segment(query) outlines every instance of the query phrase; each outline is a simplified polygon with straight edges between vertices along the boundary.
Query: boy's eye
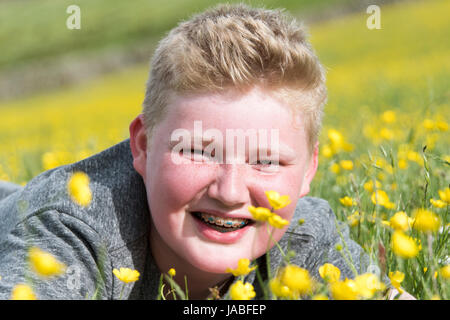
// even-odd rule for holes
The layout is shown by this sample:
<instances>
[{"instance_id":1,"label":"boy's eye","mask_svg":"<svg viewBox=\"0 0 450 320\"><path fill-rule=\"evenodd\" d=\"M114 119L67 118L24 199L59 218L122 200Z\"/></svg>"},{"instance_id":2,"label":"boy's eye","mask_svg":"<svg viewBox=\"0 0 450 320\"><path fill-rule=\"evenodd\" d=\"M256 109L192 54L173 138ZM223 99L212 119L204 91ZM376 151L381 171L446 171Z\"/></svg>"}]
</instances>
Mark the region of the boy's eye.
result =
<instances>
[{"instance_id":1,"label":"boy's eye","mask_svg":"<svg viewBox=\"0 0 450 320\"><path fill-rule=\"evenodd\" d=\"M203 151L204 150L198 149L186 149L188 150L183 149L179 151L181 156L185 155L191 159L192 161L196 161L199 160L204 161L206 157L208 159L209 159L213 156L210 154L208 154Z\"/></svg>"},{"instance_id":2,"label":"boy's eye","mask_svg":"<svg viewBox=\"0 0 450 320\"><path fill-rule=\"evenodd\" d=\"M276 162L269 159L265 159L261 160L257 160L256 162L250 163L253 167L254 166L259 170L265 172L275 172L279 170L279 168L280 164Z\"/></svg>"}]
</instances>

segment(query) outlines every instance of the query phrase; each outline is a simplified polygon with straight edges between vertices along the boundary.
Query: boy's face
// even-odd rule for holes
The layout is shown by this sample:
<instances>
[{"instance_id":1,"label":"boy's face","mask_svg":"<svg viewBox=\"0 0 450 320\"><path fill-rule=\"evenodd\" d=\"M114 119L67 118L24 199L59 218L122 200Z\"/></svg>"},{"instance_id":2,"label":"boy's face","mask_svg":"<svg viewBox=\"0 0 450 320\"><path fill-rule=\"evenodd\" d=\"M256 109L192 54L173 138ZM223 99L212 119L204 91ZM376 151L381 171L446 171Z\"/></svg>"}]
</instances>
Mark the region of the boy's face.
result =
<instances>
[{"instance_id":1,"label":"boy's face","mask_svg":"<svg viewBox=\"0 0 450 320\"><path fill-rule=\"evenodd\" d=\"M151 149L140 152L133 150L134 166L144 179L152 221L152 232L157 233L152 238L152 247L158 247L162 250L169 250L180 259L189 262L191 266L206 272L223 273L227 267L235 268L240 258L256 259L274 245L269 236L266 223L254 221L248 210L249 205L270 207L264 191L274 190L283 195L290 195L291 205L275 212L285 219L290 220L294 212L297 200L309 192L309 186L317 168L317 145L312 156L308 151L307 138L301 117L295 120L301 125L295 128L290 108L274 98L261 88L255 88L244 94L229 92L225 95L209 94L175 97L170 103L165 117L154 130L151 142ZM279 160L279 168L265 164L248 162L251 156L263 150L246 139L245 152L239 153L236 140L233 147L227 143L227 129L257 130L260 141L267 141L267 146ZM171 142L171 136L178 129L186 129L192 137L200 131L194 129L194 122L201 121L202 134L214 128L215 152L223 152L223 160L219 161L203 156L195 158L180 151L180 147L205 150L210 143L209 139L199 148L189 141L178 139ZM229 222L238 225L242 222L249 224L230 232L220 232L202 219L211 219L219 224ZM279 241L286 229L273 229L272 240ZM278 134L279 154L275 152L276 136L270 136L273 128ZM131 135L131 145L144 128L140 127L139 132ZM258 160L268 160L267 156ZM225 218L238 218L233 221Z\"/></svg>"}]
</instances>

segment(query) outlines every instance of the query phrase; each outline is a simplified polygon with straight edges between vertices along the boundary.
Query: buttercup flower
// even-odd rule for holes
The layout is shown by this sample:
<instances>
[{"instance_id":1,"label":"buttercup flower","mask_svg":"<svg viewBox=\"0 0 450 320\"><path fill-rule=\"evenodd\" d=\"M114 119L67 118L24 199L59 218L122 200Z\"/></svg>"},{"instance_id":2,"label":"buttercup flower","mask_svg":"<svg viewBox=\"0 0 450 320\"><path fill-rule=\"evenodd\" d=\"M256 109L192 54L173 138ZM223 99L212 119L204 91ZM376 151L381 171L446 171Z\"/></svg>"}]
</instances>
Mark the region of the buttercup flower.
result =
<instances>
[{"instance_id":1,"label":"buttercup flower","mask_svg":"<svg viewBox=\"0 0 450 320\"><path fill-rule=\"evenodd\" d=\"M283 228L289 224L289 221L280 217L279 215L275 214L274 214L268 218L268 220L269 224L276 228L280 228L279 229Z\"/></svg>"},{"instance_id":2,"label":"buttercup flower","mask_svg":"<svg viewBox=\"0 0 450 320\"><path fill-rule=\"evenodd\" d=\"M290 290L288 286L282 283L279 277L274 277L276 278L271 279L269 283L269 286L273 294L274 294L278 297L283 298L287 298L291 299L295 298L294 293Z\"/></svg>"},{"instance_id":3,"label":"buttercup flower","mask_svg":"<svg viewBox=\"0 0 450 320\"><path fill-rule=\"evenodd\" d=\"M392 123L396 121L396 115L395 111L390 110L386 110L388 111L383 112L381 116L381 119L386 123Z\"/></svg>"},{"instance_id":4,"label":"buttercup flower","mask_svg":"<svg viewBox=\"0 0 450 320\"><path fill-rule=\"evenodd\" d=\"M256 269L256 266L250 268L249 266L250 264L250 260L246 258L241 258L243 259L239 259L237 269L235 269L227 268L226 271L227 273L231 273L235 276L237 277L238 276L245 275Z\"/></svg>"},{"instance_id":5,"label":"buttercup flower","mask_svg":"<svg viewBox=\"0 0 450 320\"><path fill-rule=\"evenodd\" d=\"M273 214L270 210L270 209L263 207L259 207L249 206L248 209L254 219L260 221L267 221Z\"/></svg>"},{"instance_id":6,"label":"buttercup flower","mask_svg":"<svg viewBox=\"0 0 450 320\"><path fill-rule=\"evenodd\" d=\"M332 264L328 263L323 264L319 269L319 273L322 278L326 281L331 283L339 280L341 272L340 272L339 268L338 268Z\"/></svg>"},{"instance_id":7,"label":"buttercup flower","mask_svg":"<svg viewBox=\"0 0 450 320\"><path fill-rule=\"evenodd\" d=\"M353 170L354 165L352 161L350 160L341 160L339 164L340 164L341 167L345 170Z\"/></svg>"},{"instance_id":8,"label":"buttercup flower","mask_svg":"<svg viewBox=\"0 0 450 320\"><path fill-rule=\"evenodd\" d=\"M345 281L337 281L330 284L330 292L333 299L338 300L357 300L358 298L358 293L357 286L354 280L348 279L343 280Z\"/></svg>"},{"instance_id":9,"label":"buttercup flower","mask_svg":"<svg viewBox=\"0 0 450 320\"><path fill-rule=\"evenodd\" d=\"M363 219L362 215L360 215L358 211L355 211L352 215L348 216L347 219L348 220L351 227L355 227L356 226L361 222L363 221Z\"/></svg>"},{"instance_id":10,"label":"buttercup flower","mask_svg":"<svg viewBox=\"0 0 450 320\"><path fill-rule=\"evenodd\" d=\"M330 171L336 174L339 174L340 170L340 168L339 164L335 163L334 163L330 166L329 170L330 168Z\"/></svg>"},{"instance_id":11,"label":"buttercup flower","mask_svg":"<svg viewBox=\"0 0 450 320\"><path fill-rule=\"evenodd\" d=\"M404 258L414 258L419 253L419 248L415 240L410 237L406 235L401 231L395 231L392 237L392 241L391 246L394 253L398 256Z\"/></svg>"},{"instance_id":12,"label":"buttercup flower","mask_svg":"<svg viewBox=\"0 0 450 320\"><path fill-rule=\"evenodd\" d=\"M372 203L383 206L388 209L393 209L395 206L395 204L391 202L390 201L388 196L385 191L381 190L377 190L377 191L372 193L371 199Z\"/></svg>"},{"instance_id":13,"label":"buttercup flower","mask_svg":"<svg viewBox=\"0 0 450 320\"><path fill-rule=\"evenodd\" d=\"M450 279L450 264L448 264L446 265L441 268L440 268L439 272L441 276L445 279Z\"/></svg>"},{"instance_id":14,"label":"buttercup flower","mask_svg":"<svg viewBox=\"0 0 450 320\"><path fill-rule=\"evenodd\" d=\"M116 269L113 269L113 274L121 281L127 283L138 281L140 274L137 270L133 270L129 268L120 268L120 270Z\"/></svg>"},{"instance_id":15,"label":"buttercup flower","mask_svg":"<svg viewBox=\"0 0 450 320\"><path fill-rule=\"evenodd\" d=\"M392 216L389 221L391 227L395 229L396 230L406 231L409 229L410 225L410 219L405 212L401 211L399 211Z\"/></svg>"},{"instance_id":16,"label":"buttercup flower","mask_svg":"<svg viewBox=\"0 0 450 320\"><path fill-rule=\"evenodd\" d=\"M45 277L60 275L65 272L66 266L55 258L49 253L44 251L37 247L32 247L29 251L29 261L34 271L39 275Z\"/></svg>"},{"instance_id":17,"label":"buttercup flower","mask_svg":"<svg viewBox=\"0 0 450 320\"><path fill-rule=\"evenodd\" d=\"M307 293L311 290L312 286L312 280L307 270L299 267L295 265L287 265L283 270L280 277L281 282L297 295L302 295Z\"/></svg>"},{"instance_id":18,"label":"buttercup flower","mask_svg":"<svg viewBox=\"0 0 450 320\"><path fill-rule=\"evenodd\" d=\"M89 186L89 179L88 175L83 172L74 172L70 178L67 185L68 192L74 202L80 205L85 207L89 205L92 200L92 194L91 190Z\"/></svg>"},{"instance_id":19,"label":"buttercup flower","mask_svg":"<svg viewBox=\"0 0 450 320\"><path fill-rule=\"evenodd\" d=\"M339 199L339 201L340 201L342 205L347 206L351 206L355 204L354 200L350 197L346 196L344 197Z\"/></svg>"},{"instance_id":20,"label":"buttercup flower","mask_svg":"<svg viewBox=\"0 0 450 320\"><path fill-rule=\"evenodd\" d=\"M377 180L375 180L375 184L373 181L374 180L369 180L363 185L364 189L368 191L369 192L373 192L374 188L374 184L376 189L380 189L381 187L381 183Z\"/></svg>"},{"instance_id":21,"label":"buttercup flower","mask_svg":"<svg viewBox=\"0 0 450 320\"><path fill-rule=\"evenodd\" d=\"M447 206L447 203L439 199L438 200L432 199L430 199L430 202L434 207L439 208L443 208Z\"/></svg>"},{"instance_id":22,"label":"buttercup flower","mask_svg":"<svg viewBox=\"0 0 450 320\"><path fill-rule=\"evenodd\" d=\"M405 274L399 271L394 271L396 272L389 272L389 277L391 281L391 284L397 289L399 293L403 293L403 289L400 286L401 282L404 280L405 276Z\"/></svg>"},{"instance_id":23,"label":"buttercup flower","mask_svg":"<svg viewBox=\"0 0 450 320\"><path fill-rule=\"evenodd\" d=\"M249 300L255 297L257 295L256 294L253 287L250 283L246 282L245 284L240 280L239 280L231 286L230 291L230 296L232 300Z\"/></svg>"},{"instance_id":24,"label":"buttercup flower","mask_svg":"<svg viewBox=\"0 0 450 320\"><path fill-rule=\"evenodd\" d=\"M414 212L414 222L413 227L417 230L424 232L434 232L438 230L440 226L440 221L439 216L432 212L428 210L424 209L416 209Z\"/></svg>"},{"instance_id":25,"label":"buttercup flower","mask_svg":"<svg viewBox=\"0 0 450 320\"><path fill-rule=\"evenodd\" d=\"M450 189L448 186L447 188L443 190L439 190L438 193L440 197L441 198L439 199L448 204L450 204Z\"/></svg>"},{"instance_id":26,"label":"buttercup flower","mask_svg":"<svg viewBox=\"0 0 450 320\"><path fill-rule=\"evenodd\" d=\"M266 191L265 193L268 200L270 204L274 211L275 210L281 209L283 208L290 204L291 201L289 195L285 195L281 196L278 192L272 190L270 191Z\"/></svg>"},{"instance_id":27,"label":"buttercup flower","mask_svg":"<svg viewBox=\"0 0 450 320\"><path fill-rule=\"evenodd\" d=\"M169 276L174 277L176 274L176 270L174 268L170 268L168 272Z\"/></svg>"},{"instance_id":28,"label":"buttercup flower","mask_svg":"<svg viewBox=\"0 0 450 320\"><path fill-rule=\"evenodd\" d=\"M364 273L366 274L359 275L356 277L354 281L355 281L358 294L361 298L368 299L372 298L375 294L378 290L379 291L386 289L384 283L380 282L378 278L375 274L369 273Z\"/></svg>"},{"instance_id":29,"label":"buttercup flower","mask_svg":"<svg viewBox=\"0 0 450 320\"><path fill-rule=\"evenodd\" d=\"M11 295L11 300L37 300L37 299L31 287L25 284L17 284L13 289Z\"/></svg>"}]
</instances>

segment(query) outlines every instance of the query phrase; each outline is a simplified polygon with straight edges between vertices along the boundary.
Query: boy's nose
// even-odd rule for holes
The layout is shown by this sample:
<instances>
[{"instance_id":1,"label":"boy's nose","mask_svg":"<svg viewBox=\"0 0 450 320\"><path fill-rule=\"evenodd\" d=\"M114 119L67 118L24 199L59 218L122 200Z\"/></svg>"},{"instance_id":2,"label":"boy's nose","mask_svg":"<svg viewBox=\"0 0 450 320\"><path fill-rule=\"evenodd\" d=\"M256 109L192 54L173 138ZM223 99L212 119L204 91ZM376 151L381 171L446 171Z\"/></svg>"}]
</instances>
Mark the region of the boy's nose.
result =
<instances>
[{"instance_id":1,"label":"boy's nose","mask_svg":"<svg viewBox=\"0 0 450 320\"><path fill-rule=\"evenodd\" d=\"M245 166L240 164L223 164L218 171L215 181L208 187L208 196L217 200L218 200L227 206L235 206L244 204L248 202L248 198L249 196L247 187L245 181Z\"/></svg>"}]
</instances>

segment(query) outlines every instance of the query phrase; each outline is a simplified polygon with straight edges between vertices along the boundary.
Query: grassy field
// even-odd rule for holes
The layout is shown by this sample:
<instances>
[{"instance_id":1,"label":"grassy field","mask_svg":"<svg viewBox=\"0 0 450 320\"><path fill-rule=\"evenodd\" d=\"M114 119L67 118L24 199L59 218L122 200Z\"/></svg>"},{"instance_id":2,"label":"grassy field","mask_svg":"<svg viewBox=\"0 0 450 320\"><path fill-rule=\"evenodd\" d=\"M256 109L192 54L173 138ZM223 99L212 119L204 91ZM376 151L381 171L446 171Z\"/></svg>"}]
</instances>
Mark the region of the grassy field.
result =
<instances>
[{"instance_id":1,"label":"grassy field","mask_svg":"<svg viewBox=\"0 0 450 320\"><path fill-rule=\"evenodd\" d=\"M31 0L14 1L8 0L0 2L0 42L2 46L2 53L0 57L0 69L43 59L49 59L68 52L73 54L99 50L105 50L116 47L127 46L145 41L154 42L165 32L170 29L181 19L187 18L186 13L198 12L207 7L222 2L217 0L175 0L167 1L161 6L161 1L153 0L134 0L132 6L128 2L117 0L62 0L58 1L46 0ZM320 10L337 1L333 0L310 1L306 0L273 0L259 1L255 0L241 1L233 0L229 2L244 2L252 4L263 4L269 8L281 7L297 12ZM75 32L66 28L66 21L69 16L65 9L72 4L79 5L81 12L81 29ZM340 0L342 6L355 0Z\"/></svg>"},{"instance_id":2,"label":"grassy field","mask_svg":"<svg viewBox=\"0 0 450 320\"><path fill-rule=\"evenodd\" d=\"M316 25L310 27L311 40L328 72L329 101L320 142L321 149L319 170L310 195L327 199L340 220L349 224L353 238L364 247L381 270L387 272L400 271L406 274L401 286L419 299L450 298L449 280L440 269L449 264L448 245L448 198L443 191L449 187L450 143L449 129L450 115L449 101L450 91L450 22L446 13L450 11L449 1L434 1L403 3L381 7L381 30L370 30L366 28L367 13L361 12ZM0 106L0 179L23 184L42 171L84 158L128 137L128 124L140 110L148 70L145 64L70 88L6 103ZM435 232L425 232L411 226L402 231L419 243L420 250L414 258L402 258L391 244L396 226L394 215L403 211L411 220L419 213L418 209L426 209L438 216L439 226ZM29 50L23 47L22 53L4 52L0 65L14 62L13 57L25 60ZM162 25L154 27L158 32L168 27L161 17L170 13L151 11L155 18ZM71 50L71 39L60 42L65 44L64 50ZM129 25L138 34L145 31L137 26ZM443 201L444 205L432 204L430 199ZM36 43L35 47L45 51L46 45ZM111 36L120 37L119 33L111 29ZM207 2L198 1L199 8Z\"/></svg>"}]
</instances>

